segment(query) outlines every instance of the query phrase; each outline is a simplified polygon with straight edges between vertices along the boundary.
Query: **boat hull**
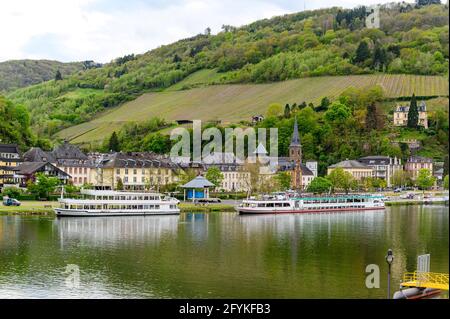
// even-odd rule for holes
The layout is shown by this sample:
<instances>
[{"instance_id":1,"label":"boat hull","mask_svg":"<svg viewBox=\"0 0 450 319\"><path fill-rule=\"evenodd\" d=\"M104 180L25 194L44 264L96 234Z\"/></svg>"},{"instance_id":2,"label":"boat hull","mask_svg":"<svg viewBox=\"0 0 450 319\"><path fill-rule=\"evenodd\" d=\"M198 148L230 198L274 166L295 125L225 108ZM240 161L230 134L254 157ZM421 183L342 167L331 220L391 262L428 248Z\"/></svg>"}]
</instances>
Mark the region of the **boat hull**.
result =
<instances>
[{"instance_id":1,"label":"boat hull","mask_svg":"<svg viewBox=\"0 0 450 319\"><path fill-rule=\"evenodd\" d=\"M375 207L354 208L348 207L350 208L343 208L323 209L293 210L294 209L276 210L261 210L249 208L241 207L237 207L236 209L239 214L290 214L294 213L298 214L305 213L303 214L314 213L339 212L358 211L362 211L385 210L385 206L373 206Z\"/></svg>"},{"instance_id":2,"label":"boat hull","mask_svg":"<svg viewBox=\"0 0 450 319\"><path fill-rule=\"evenodd\" d=\"M180 209L172 209L156 211L145 210L127 211L98 211L78 210L70 209L56 208L54 209L56 216L67 217L98 217L105 216L103 217L112 216L132 216L169 215L180 215Z\"/></svg>"}]
</instances>

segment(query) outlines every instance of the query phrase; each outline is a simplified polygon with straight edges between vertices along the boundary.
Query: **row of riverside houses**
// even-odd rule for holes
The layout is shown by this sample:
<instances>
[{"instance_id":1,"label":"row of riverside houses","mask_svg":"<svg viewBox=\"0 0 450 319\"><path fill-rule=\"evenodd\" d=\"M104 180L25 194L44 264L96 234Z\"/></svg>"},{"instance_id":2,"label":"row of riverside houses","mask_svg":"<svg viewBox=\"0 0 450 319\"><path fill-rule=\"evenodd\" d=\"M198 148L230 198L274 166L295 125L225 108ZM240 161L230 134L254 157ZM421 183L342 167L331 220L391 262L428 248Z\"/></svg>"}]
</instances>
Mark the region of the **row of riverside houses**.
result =
<instances>
[{"instance_id":1,"label":"row of riverside houses","mask_svg":"<svg viewBox=\"0 0 450 319\"><path fill-rule=\"evenodd\" d=\"M443 179L443 167L437 167L431 158L416 156L410 156L404 165L402 165L401 160L395 157L394 158L387 156L368 156L355 160L345 160L328 167L328 175L336 168L341 168L351 174L355 180L359 181L369 177L383 179L386 181L387 187L392 187L392 177L394 176L395 172L404 170L408 176L414 181L418 176L420 169L428 169L436 178L438 185Z\"/></svg>"}]
</instances>

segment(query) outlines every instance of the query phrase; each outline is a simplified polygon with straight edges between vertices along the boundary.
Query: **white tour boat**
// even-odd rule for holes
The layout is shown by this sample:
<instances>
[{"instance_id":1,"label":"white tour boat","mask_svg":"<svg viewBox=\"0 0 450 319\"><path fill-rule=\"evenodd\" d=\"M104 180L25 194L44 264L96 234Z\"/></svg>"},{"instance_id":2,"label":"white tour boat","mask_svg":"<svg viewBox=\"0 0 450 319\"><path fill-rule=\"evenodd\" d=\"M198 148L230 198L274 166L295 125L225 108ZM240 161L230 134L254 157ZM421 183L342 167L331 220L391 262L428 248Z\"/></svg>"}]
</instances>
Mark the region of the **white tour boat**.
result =
<instances>
[{"instance_id":1,"label":"white tour boat","mask_svg":"<svg viewBox=\"0 0 450 319\"><path fill-rule=\"evenodd\" d=\"M260 199L249 199L245 200L235 209L241 214L253 214L276 213L309 213L326 212L349 211L372 210L385 210L384 196L378 195L359 195L353 194L351 195L325 196L321 197L297 197L291 198L276 196L265 196Z\"/></svg>"},{"instance_id":2,"label":"white tour boat","mask_svg":"<svg viewBox=\"0 0 450 319\"><path fill-rule=\"evenodd\" d=\"M135 192L126 192L107 190L81 190L81 194L84 195L82 199L59 198L60 207L54 209L57 216L108 216L131 215L158 215L179 214L180 210L178 206L179 201L174 198L165 196L157 193Z\"/></svg>"}]
</instances>

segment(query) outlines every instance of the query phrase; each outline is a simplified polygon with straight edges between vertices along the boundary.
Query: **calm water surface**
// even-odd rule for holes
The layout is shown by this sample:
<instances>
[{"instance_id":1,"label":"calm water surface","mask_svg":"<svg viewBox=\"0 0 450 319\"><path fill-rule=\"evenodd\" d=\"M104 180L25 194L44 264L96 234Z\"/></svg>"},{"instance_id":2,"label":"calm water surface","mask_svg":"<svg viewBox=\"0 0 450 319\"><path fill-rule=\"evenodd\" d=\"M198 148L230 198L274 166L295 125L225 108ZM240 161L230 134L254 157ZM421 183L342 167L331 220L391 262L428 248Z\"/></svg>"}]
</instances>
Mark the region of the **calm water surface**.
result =
<instances>
[{"instance_id":1,"label":"calm water surface","mask_svg":"<svg viewBox=\"0 0 450 319\"><path fill-rule=\"evenodd\" d=\"M0 216L0 298L256 298L384 298L386 293L386 263L384 257L388 248L392 248L395 256L393 267L393 291L397 289L403 272L415 270L417 254L431 253L431 271L449 273L449 231L448 206L406 206L388 208L384 211L350 213L244 216L231 213L209 214L183 214L177 216L118 217L96 218L63 218ZM365 283L367 264L379 264L381 273L381 289L366 289ZM80 287L66 287L66 268L67 264L76 264L80 270Z\"/></svg>"}]
</instances>

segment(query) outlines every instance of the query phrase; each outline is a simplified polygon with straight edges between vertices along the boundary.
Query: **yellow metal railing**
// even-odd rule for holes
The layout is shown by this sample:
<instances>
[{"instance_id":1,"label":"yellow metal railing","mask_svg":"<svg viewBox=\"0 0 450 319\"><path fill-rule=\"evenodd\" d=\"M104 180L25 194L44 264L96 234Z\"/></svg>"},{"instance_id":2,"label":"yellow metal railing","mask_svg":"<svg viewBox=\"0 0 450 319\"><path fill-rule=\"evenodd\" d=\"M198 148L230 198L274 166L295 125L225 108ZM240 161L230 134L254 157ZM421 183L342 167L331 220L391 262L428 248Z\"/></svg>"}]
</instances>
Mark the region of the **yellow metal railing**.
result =
<instances>
[{"instance_id":1,"label":"yellow metal railing","mask_svg":"<svg viewBox=\"0 0 450 319\"><path fill-rule=\"evenodd\" d=\"M420 272L414 271L416 272L410 272L404 273L402 282L401 286L415 287L426 288L431 288L445 290L449 290L449 274L440 273L424 272Z\"/></svg>"}]
</instances>

